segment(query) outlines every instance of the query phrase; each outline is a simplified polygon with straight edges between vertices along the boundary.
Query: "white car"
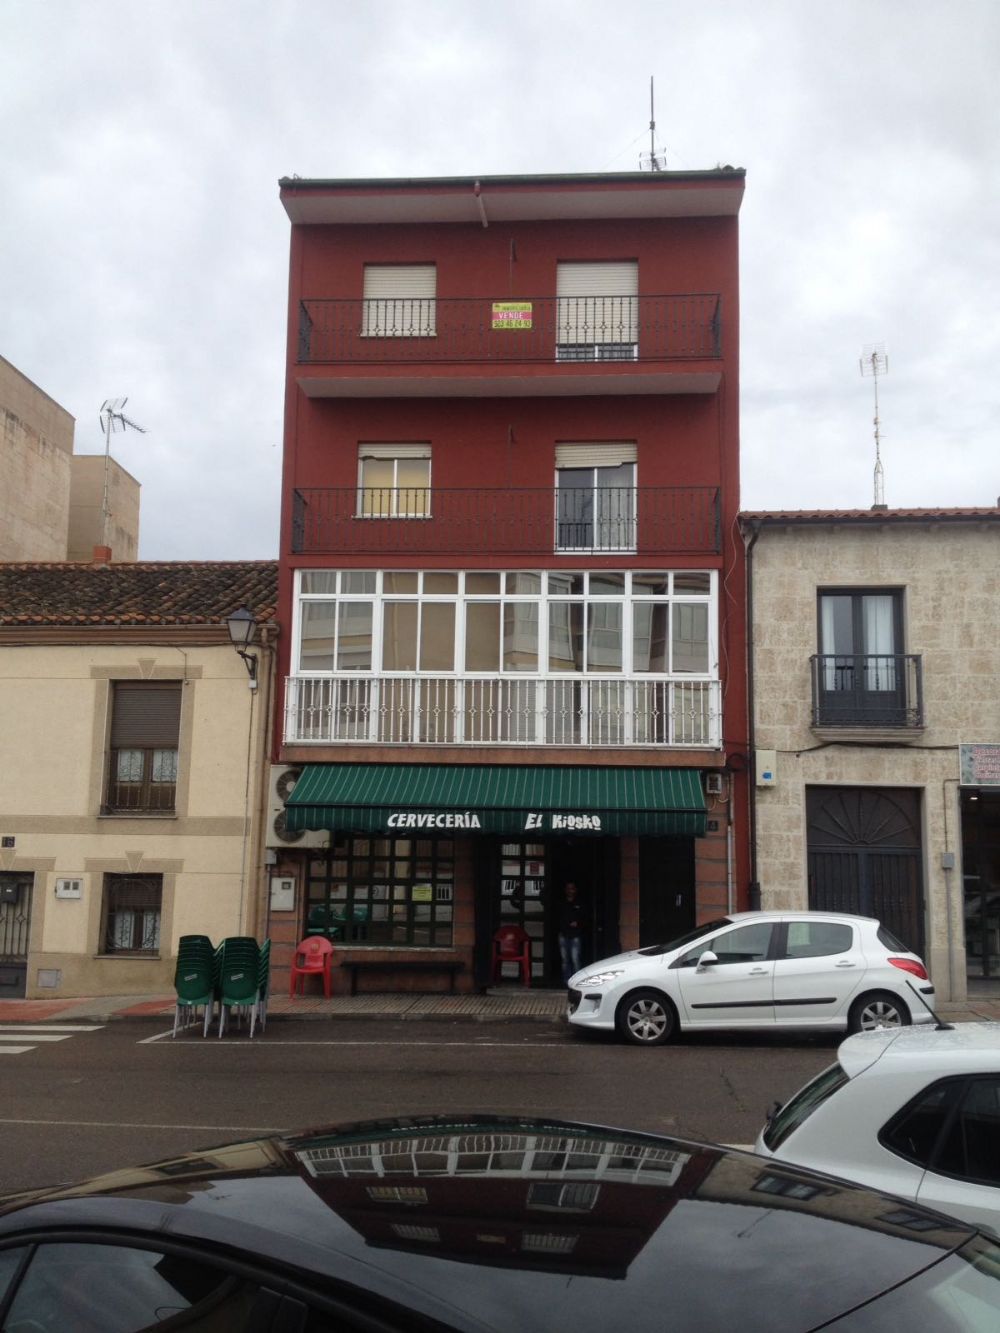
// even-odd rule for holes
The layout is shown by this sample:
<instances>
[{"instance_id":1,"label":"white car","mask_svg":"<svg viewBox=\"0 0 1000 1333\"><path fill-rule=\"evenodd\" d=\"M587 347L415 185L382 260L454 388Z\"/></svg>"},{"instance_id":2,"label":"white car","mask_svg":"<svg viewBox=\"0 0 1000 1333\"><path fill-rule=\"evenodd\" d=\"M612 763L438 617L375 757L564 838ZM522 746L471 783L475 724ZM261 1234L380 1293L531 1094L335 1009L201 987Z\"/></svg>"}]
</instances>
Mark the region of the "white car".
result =
<instances>
[{"instance_id":1,"label":"white car","mask_svg":"<svg viewBox=\"0 0 1000 1333\"><path fill-rule=\"evenodd\" d=\"M1000 1229L1000 1023L962 1023L940 1029L887 1030L848 1037L839 1048L837 1061L771 1114L755 1145L757 1153L857 1181L996 1231Z\"/></svg>"},{"instance_id":2,"label":"white car","mask_svg":"<svg viewBox=\"0 0 1000 1333\"><path fill-rule=\"evenodd\" d=\"M935 992L922 961L874 918L807 912L739 912L706 924L670 943L633 950L588 965L569 978L568 1019L572 1025L593 1030L617 1031L624 1040L641 1045L661 1045L680 1029L704 1030L745 1028L820 1029L860 1031L934 1021L906 982L913 981L930 1006Z\"/></svg>"}]
</instances>

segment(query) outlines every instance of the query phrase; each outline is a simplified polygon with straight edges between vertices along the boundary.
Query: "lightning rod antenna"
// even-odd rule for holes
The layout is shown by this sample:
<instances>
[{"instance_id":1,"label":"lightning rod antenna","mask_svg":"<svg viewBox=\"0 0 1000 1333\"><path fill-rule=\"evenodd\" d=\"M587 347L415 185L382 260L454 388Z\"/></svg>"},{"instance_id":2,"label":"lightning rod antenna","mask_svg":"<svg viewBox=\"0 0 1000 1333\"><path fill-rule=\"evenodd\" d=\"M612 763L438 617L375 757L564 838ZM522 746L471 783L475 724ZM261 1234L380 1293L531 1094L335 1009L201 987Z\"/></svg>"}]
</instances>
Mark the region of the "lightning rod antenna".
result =
<instances>
[{"instance_id":1,"label":"lightning rod antenna","mask_svg":"<svg viewBox=\"0 0 1000 1333\"><path fill-rule=\"evenodd\" d=\"M886 506L884 495L884 473L880 448L880 425L878 395L878 377L888 372L888 357L883 343L865 345L859 364L862 377L873 377L874 397L874 420L875 464L873 476L874 508L883 510Z\"/></svg>"},{"instance_id":2,"label":"lightning rod antenna","mask_svg":"<svg viewBox=\"0 0 1000 1333\"><path fill-rule=\"evenodd\" d=\"M662 153L657 153L655 145L655 118L654 95L654 77L650 76L650 119L649 123L650 141L650 154L640 156L640 169L646 168L654 172L658 172L664 170L666 166L666 160Z\"/></svg>"}]
</instances>

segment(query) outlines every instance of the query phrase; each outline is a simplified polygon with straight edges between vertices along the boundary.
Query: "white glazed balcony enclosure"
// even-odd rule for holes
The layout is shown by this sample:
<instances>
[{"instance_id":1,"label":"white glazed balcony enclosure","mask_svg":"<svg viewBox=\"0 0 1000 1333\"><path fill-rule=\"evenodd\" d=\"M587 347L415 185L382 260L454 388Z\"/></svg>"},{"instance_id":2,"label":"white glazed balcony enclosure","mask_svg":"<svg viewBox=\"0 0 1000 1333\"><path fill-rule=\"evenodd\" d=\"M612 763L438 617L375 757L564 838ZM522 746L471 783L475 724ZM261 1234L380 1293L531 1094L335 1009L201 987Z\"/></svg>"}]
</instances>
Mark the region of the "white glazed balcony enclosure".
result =
<instances>
[{"instance_id":1,"label":"white glazed balcony enclosure","mask_svg":"<svg viewBox=\"0 0 1000 1333\"><path fill-rule=\"evenodd\" d=\"M585 747L719 748L721 744L721 696L716 639L717 579L713 571L448 571L312 570L299 573L292 674L285 687L284 741L302 745Z\"/></svg>"}]
</instances>

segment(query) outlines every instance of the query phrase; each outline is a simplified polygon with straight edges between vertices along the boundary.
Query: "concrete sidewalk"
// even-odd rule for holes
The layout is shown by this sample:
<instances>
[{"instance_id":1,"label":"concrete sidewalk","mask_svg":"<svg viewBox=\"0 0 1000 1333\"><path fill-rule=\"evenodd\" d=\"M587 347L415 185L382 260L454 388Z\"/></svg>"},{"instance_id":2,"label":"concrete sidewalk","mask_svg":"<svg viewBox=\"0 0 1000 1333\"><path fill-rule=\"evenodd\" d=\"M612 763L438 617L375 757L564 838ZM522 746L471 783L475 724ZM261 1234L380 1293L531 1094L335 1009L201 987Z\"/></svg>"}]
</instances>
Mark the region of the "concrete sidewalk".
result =
<instances>
[{"instance_id":1,"label":"concrete sidewalk","mask_svg":"<svg viewBox=\"0 0 1000 1333\"><path fill-rule=\"evenodd\" d=\"M511 988L484 994L456 995L435 993L371 994L327 998L311 995L294 997L272 992L268 1002L268 1019L290 1019L388 1018L398 1020L491 1021L518 1020L553 1022L563 1020L567 1000L563 990L526 990ZM173 1021L175 996L132 996L51 1000L0 1000L0 1024L88 1022L103 1023L121 1019Z\"/></svg>"},{"instance_id":2,"label":"concrete sidewalk","mask_svg":"<svg viewBox=\"0 0 1000 1333\"><path fill-rule=\"evenodd\" d=\"M395 1020L433 1020L482 1022L522 1020L554 1023L563 1021L566 1003L564 990L527 990L511 987L472 995L394 993L331 997L309 996L294 997L273 992L268 1003L268 1019L344 1019L387 1018ZM115 1020L150 1020L173 1023L174 995L148 996L128 996L41 1000L0 1000L0 1025L81 1022L105 1023ZM1000 1021L1000 994L970 997L964 1004L941 1003L936 1010L947 1021Z\"/></svg>"}]
</instances>

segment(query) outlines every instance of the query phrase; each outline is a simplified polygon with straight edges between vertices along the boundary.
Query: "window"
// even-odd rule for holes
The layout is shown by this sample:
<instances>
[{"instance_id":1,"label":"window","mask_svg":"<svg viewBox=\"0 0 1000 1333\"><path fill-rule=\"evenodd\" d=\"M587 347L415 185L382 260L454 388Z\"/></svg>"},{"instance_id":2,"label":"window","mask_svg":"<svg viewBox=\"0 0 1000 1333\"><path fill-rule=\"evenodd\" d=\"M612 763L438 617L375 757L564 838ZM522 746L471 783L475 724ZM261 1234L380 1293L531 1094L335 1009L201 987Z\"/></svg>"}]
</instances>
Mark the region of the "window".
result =
<instances>
[{"instance_id":1,"label":"window","mask_svg":"<svg viewBox=\"0 0 1000 1333\"><path fill-rule=\"evenodd\" d=\"M807 1084L790 1100L770 1117L764 1132L764 1143L774 1153L784 1140L795 1130L821 1105L849 1081L848 1076L840 1064L836 1063L828 1067Z\"/></svg>"},{"instance_id":2,"label":"window","mask_svg":"<svg viewBox=\"0 0 1000 1333\"><path fill-rule=\"evenodd\" d=\"M159 953L162 897L162 875L137 876L107 873L104 878L104 893L102 913L102 952L109 954L138 954L155 956Z\"/></svg>"},{"instance_id":3,"label":"window","mask_svg":"<svg viewBox=\"0 0 1000 1333\"><path fill-rule=\"evenodd\" d=\"M432 264L410 265L365 265L364 272L362 337L431 337L436 333L436 266Z\"/></svg>"},{"instance_id":4,"label":"window","mask_svg":"<svg viewBox=\"0 0 1000 1333\"><path fill-rule=\"evenodd\" d=\"M794 921L788 923L786 945L783 957L793 959L829 956L846 952L853 947L854 930L850 925L827 922Z\"/></svg>"},{"instance_id":5,"label":"window","mask_svg":"<svg viewBox=\"0 0 1000 1333\"><path fill-rule=\"evenodd\" d=\"M818 721L822 724L842 724L903 725L906 720L906 675L901 651L902 639L902 594L891 590L868 591L834 590L819 593Z\"/></svg>"},{"instance_id":6,"label":"window","mask_svg":"<svg viewBox=\"0 0 1000 1333\"><path fill-rule=\"evenodd\" d=\"M756 923L736 928L704 942L678 960L673 966L684 967L696 966L701 955L708 950L716 955L718 965L747 963L766 960L769 953L773 926L767 923Z\"/></svg>"},{"instance_id":7,"label":"window","mask_svg":"<svg viewBox=\"0 0 1000 1333\"><path fill-rule=\"evenodd\" d=\"M40 1245L18 1287L5 1321L5 1328L44 1333L134 1333L161 1325L175 1327L175 1318L182 1315L178 1327L221 1330L265 1326L261 1321L271 1309L256 1309L261 1288L246 1279L178 1253L100 1243L51 1243Z\"/></svg>"},{"instance_id":8,"label":"window","mask_svg":"<svg viewBox=\"0 0 1000 1333\"><path fill-rule=\"evenodd\" d=\"M970 1079L965 1087L957 1114L950 1121L930 1168L944 1174L992 1186L1000 1185L1000 1081L993 1077Z\"/></svg>"},{"instance_id":9,"label":"window","mask_svg":"<svg viewBox=\"0 0 1000 1333\"><path fill-rule=\"evenodd\" d=\"M105 806L105 812L173 813L175 806L181 690L181 682L115 682L112 687L112 712L108 779Z\"/></svg>"},{"instance_id":10,"label":"window","mask_svg":"<svg viewBox=\"0 0 1000 1333\"><path fill-rule=\"evenodd\" d=\"M307 926L324 929L329 938L347 943L389 946L451 946L453 941L454 859L453 843L447 839L373 838L339 835L327 856L314 855L307 869Z\"/></svg>"},{"instance_id":11,"label":"window","mask_svg":"<svg viewBox=\"0 0 1000 1333\"><path fill-rule=\"evenodd\" d=\"M556 550L634 550L636 546L636 446L633 441L609 444L559 444L556 449L556 483L557 489Z\"/></svg>"},{"instance_id":12,"label":"window","mask_svg":"<svg viewBox=\"0 0 1000 1333\"><path fill-rule=\"evenodd\" d=\"M367 518L424 518L430 515L430 484L431 450L427 444L409 445L359 445L358 492L357 516Z\"/></svg>"},{"instance_id":13,"label":"window","mask_svg":"<svg viewBox=\"0 0 1000 1333\"><path fill-rule=\"evenodd\" d=\"M561 361L598 360L634 360L638 352L638 264L633 261L616 262L559 262L557 269L557 359Z\"/></svg>"}]
</instances>

